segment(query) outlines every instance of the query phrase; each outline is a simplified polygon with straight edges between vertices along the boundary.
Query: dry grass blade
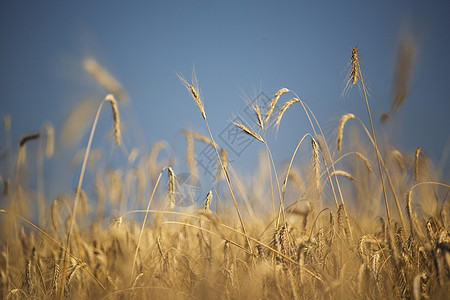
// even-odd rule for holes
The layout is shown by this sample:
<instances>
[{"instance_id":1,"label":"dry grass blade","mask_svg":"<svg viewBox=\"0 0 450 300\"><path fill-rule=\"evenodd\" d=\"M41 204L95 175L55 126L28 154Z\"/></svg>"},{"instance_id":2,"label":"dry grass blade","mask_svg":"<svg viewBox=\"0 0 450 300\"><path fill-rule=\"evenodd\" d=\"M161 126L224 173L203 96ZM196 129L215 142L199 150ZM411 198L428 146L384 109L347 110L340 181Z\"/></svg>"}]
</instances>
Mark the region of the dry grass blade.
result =
<instances>
[{"instance_id":1,"label":"dry grass blade","mask_svg":"<svg viewBox=\"0 0 450 300\"><path fill-rule=\"evenodd\" d=\"M233 122L235 125L241 129L246 133L255 138L263 143L264 143L264 141L262 137L254 131L243 125L239 123L235 122Z\"/></svg>"},{"instance_id":2,"label":"dry grass blade","mask_svg":"<svg viewBox=\"0 0 450 300\"><path fill-rule=\"evenodd\" d=\"M282 95L290 91L290 90L286 88L282 88L276 93L270 104L267 114L266 113L265 123L267 123L273 113L274 110L277 102Z\"/></svg>"},{"instance_id":3,"label":"dry grass blade","mask_svg":"<svg viewBox=\"0 0 450 300\"><path fill-rule=\"evenodd\" d=\"M285 103L282 107L280 111L277 116L275 124L276 124L276 131L278 131L279 125L283 116L283 115L288 108L295 103L299 102L301 101L297 98L294 98L286 102Z\"/></svg>"},{"instance_id":4,"label":"dry grass blade","mask_svg":"<svg viewBox=\"0 0 450 300\"><path fill-rule=\"evenodd\" d=\"M195 75L194 71L192 80L193 84L188 83L184 77L182 75L178 74L177 75L182 82L184 86L188 89L201 112L203 119L206 120L206 115L203 104L200 97L198 90L198 87L194 86L194 85L197 81Z\"/></svg>"},{"instance_id":5,"label":"dry grass blade","mask_svg":"<svg viewBox=\"0 0 450 300\"><path fill-rule=\"evenodd\" d=\"M337 143L336 141L338 151L341 151L342 147L342 144L344 127L347 121L355 118L355 115L351 113L346 113L348 114L345 114L340 118L339 123L337 135Z\"/></svg>"},{"instance_id":6,"label":"dry grass blade","mask_svg":"<svg viewBox=\"0 0 450 300\"><path fill-rule=\"evenodd\" d=\"M121 130L120 128L121 126L119 113L117 101L116 101L114 96L115 95L109 94L105 97L105 101L110 102L112 107L114 124L114 132L115 140L116 144L120 146L121 144Z\"/></svg>"}]
</instances>

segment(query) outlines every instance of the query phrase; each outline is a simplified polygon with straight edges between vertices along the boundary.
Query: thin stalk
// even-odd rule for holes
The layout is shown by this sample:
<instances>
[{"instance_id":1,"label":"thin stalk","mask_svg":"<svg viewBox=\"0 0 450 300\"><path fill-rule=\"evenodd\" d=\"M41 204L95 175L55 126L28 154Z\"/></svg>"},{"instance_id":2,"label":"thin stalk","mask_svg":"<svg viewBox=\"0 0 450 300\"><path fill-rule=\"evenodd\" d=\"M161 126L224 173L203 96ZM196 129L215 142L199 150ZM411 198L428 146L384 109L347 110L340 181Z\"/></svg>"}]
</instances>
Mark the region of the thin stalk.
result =
<instances>
[{"instance_id":1,"label":"thin stalk","mask_svg":"<svg viewBox=\"0 0 450 300\"><path fill-rule=\"evenodd\" d=\"M381 166L380 157L376 140L374 128L369 105L366 91L363 78L360 67L359 62L357 64L363 92L366 105L370 122L373 141L374 141L374 145L376 152L377 159L380 175L380 177L383 189L383 193L384 197L387 216L389 225L391 224L391 221L389 209L388 205L386 189L383 175Z\"/></svg>"},{"instance_id":2,"label":"thin stalk","mask_svg":"<svg viewBox=\"0 0 450 300\"><path fill-rule=\"evenodd\" d=\"M145 212L145 215L139 236L139 237L135 253L132 266L131 274L131 278L133 281L133 276L138 253L143 232L147 218L149 211L150 206L156 190L159 184L162 174L164 170L162 170L159 175L156 182L147 206L147 208Z\"/></svg>"}]
</instances>

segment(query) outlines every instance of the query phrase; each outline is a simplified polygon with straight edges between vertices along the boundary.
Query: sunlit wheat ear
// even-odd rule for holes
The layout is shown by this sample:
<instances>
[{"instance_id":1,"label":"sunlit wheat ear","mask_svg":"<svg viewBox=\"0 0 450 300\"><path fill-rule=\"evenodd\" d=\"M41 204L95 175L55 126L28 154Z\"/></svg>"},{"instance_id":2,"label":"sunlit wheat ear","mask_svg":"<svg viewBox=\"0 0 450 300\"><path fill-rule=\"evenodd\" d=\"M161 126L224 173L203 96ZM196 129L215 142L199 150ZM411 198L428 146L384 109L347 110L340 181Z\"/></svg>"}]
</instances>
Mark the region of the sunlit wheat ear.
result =
<instances>
[{"instance_id":1,"label":"sunlit wheat ear","mask_svg":"<svg viewBox=\"0 0 450 300\"><path fill-rule=\"evenodd\" d=\"M51 158L53 156L54 150L54 128L52 124L51 123L47 123L45 126L46 144L45 151L45 155L47 158Z\"/></svg>"},{"instance_id":2,"label":"sunlit wheat ear","mask_svg":"<svg viewBox=\"0 0 450 300\"><path fill-rule=\"evenodd\" d=\"M233 122L234 124L235 125L241 129L247 134L255 138L263 143L264 143L264 141L262 137L254 131L243 125L239 123L235 122Z\"/></svg>"},{"instance_id":3,"label":"sunlit wheat ear","mask_svg":"<svg viewBox=\"0 0 450 300\"><path fill-rule=\"evenodd\" d=\"M175 176L172 168L170 167L168 167L168 190L169 204L169 208L171 209L175 208Z\"/></svg>"},{"instance_id":4,"label":"sunlit wheat ear","mask_svg":"<svg viewBox=\"0 0 450 300\"><path fill-rule=\"evenodd\" d=\"M350 88L351 85L357 84L360 77L359 70L360 70L359 66L359 62L358 53L357 47L353 48L352 47L352 52L350 62L350 68L347 81L343 91L342 92L341 96L344 96Z\"/></svg>"},{"instance_id":5,"label":"sunlit wheat ear","mask_svg":"<svg viewBox=\"0 0 450 300\"><path fill-rule=\"evenodd\" d=\"M177 75L182 82L183 84L188 90L191 94L198 107L199 108L203 118L206 120L206 115L203 104L200 97L198 90L198 87L196 87L196 81L197 83L196 77L194 71L192 75L192 80L193 84L188 83L184 78L182 75L178 74Z\"/></svg>"},{"instance_id":6,"label":"sunlit wheat ear","mask_svg":"<svg viewBox=\"0 0 450 300\"><path fill-rule=\"evenodd\" d=\"M296 103L301 101L297 98L294 98L286 102L285 103L282 107L280 111L277 116L275 124L276 124L276 131L278 132L279 125L283 116L285 112L289 107L295 103Z\"/></svg>"},{"instance_id":7,"label":"sunlit wheat ear","mask_svg":"<svg viewBox=\"0 0 450 300\"><path fill-rule=\"evenodd\" d=\"M114 94L121 100L125 100L127 96L125 91L116 79L107 71L100 65L98 63L94 58L88 58L83 61L83 66L84 70L90 74L103 88L110 92Z\"/></svg>"},{"instance_id":8,"label":"sunlit wheat ear","mask_svg":"<svg viewBox=\"0 0 450 300\"><path fill-rule=\"evenodd\" d=\"M260 108L258 104L255 104L253 107L254 110L257 117L258 123L258 124L263 132L264 130L264 123Z\"/></svg>"},{"instance_id":9,"label":"sunlit wheat ear","mask_svg":"<svg viewBox=\"0 0 450 300\"><path fill-rule=\"evenodd\" d=\"M319 151L318 146L315 140L311 136L312 152L313 166L315 173L315 185L318 190L320 186L320 178L319 159Z\"/></svg>"},{"instance_id":10,"label":"sunlit wheat ear","mask_svg":"<svg viewBox=\"0 0 450 300\"><path fill-rule=\"evenodd\" d=\"M105 97L105 101L110 102L112 107L114 124L114 132L115 140L116 144L120 146L121 144L121 131L120 127L121 125L120 120L119 111L116 99L115 99L114 95L110 94L109 94Z\"/></svg>"},{"instance_id":11,"label":"sunlit wheat ear","mask_svg":"<svg viewBox=\"0 0 450 300\"><path fill-rule=\"evenodd\" d=\"M415 156L415 181L418 181L419 179L419 158L420 154L422 151L421 147L417 147L416 149Z\"/></svg>"},{"instance_id":12,"label":"sunlit wheat ear","mask_svg":"<svg viewBox=\"0 0 450 300\"><path fill-rule=\"evenodd\" d=\"M206 197L205 202L204 208L205 210L209 210L210 209L210 205L213 198L213 196L212 191L209 191Z\"/></svg>"},{"instance_id":13,"label":"sunlit wheat ear","mask_svg":"<svg viewBox=\"0 0 450 300\"><path fill-rule=\"evenodd\" d=\"M363 162L370 173L373 173L373 169L369 161L363 154L359 152L355 152L355 155Z\"/></svg>"},{"instance_id":14,"label":"sunlit wheat ear","mask_svg":"<svg viewBox=\"0 0 450 300\"><path fill-rule=\"evenodd\" d=\"M337 134L337 141L336 143L338 152L339 151L341 151L342 147L342 143L343 137L344 127L347 121L355 118L355 115L351 113L346 113L348 114L345 114L340 118L339 123Z\"/></svg>"},{"instance_id":15,"label":"sunlit wheat ear","mask_svg":"<svg viewBox=\"0 0 450 300\"><path fill-rule=\"evenodd\" d=\"M349 173L345 171L341 170L337 170L333 171L330 175L331 176L336 176L334 175L341 176L342 176L349 179L353 181L355 181L355 178Z\"/></svg>"},{"instance_id":16,"label":"sunlit wheat ear","mask_svg":"<svg viewBox=\"0 0 450 300\"><path fill-rule=\"evenodd\" d=\"M359 74L359 65L358 52L357 47L353 48L352 47L351 66L351 79L353 84L355 84L358 82Z\"/></svg>"},{"instance_id":17,"label":"sunlit wheat ear","mask_svg":"<svg viewBox=\"0 0 450 300\"><path fill-rule=\"evenodd\" d=\"M282 88L276 93L269 106L269 108L266 115L265 121L266 125L268 121L273 113L275 107L277 102L282 95L290 91L290 90L286 88Z\"/></svg>"}]
</instances>

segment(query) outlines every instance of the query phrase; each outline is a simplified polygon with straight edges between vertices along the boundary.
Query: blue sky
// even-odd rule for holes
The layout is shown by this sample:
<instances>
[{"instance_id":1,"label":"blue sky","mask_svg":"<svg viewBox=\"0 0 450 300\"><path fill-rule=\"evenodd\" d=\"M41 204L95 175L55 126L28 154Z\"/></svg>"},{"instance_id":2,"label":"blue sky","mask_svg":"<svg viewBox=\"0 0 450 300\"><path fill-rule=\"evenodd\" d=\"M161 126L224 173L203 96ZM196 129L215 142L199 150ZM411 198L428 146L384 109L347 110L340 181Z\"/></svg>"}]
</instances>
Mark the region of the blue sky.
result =
<instances>
[{"instance_id":1,"label":"blue sky","mask_svg":"<svg viewBox=\"0 0 450 300\"><path fill-rule=\"evenodd\" d=\"M0 118L9 113L12 119L13 142L18 143L19 137L39 131L46 120L55 125L57 135L70 111L86 96L103 97L106 93L82 70L82 59L92 56L119 80L130 96L131 102L120 108L127 127L124 131L124 151L136 146L148 151L152 144L160 140L166 140L177 148L179 159L184 155L184 146L178 137L181 130L187 128L207 134L200 112L175 74L182 72L189 80L192 66L195 67L207 115L214 135L218 136L236 115L245 116L246 101L261 91L270 96L283 87L293 90L309 105L330 138L339 116L350 111L367 123L367 114L361 94L356 87L345 100L340 97L346 78L345 68L353 47L358 46L362 70L371 94L370 101L376 128L380 130L379 116L390 109L397 45L402 32L412 32L419 40L418 55L411 79L409 96L392 124L391 145L412 154L418 145L437 165L450 142L450 127L448 89L450 81L450 4L444 1L238 1L0 1ZM299 138L311 130L299 106L284 116L277 139L270 133L268 138L275 160L279 163L291 155ZM257 143L253 143L243 154L231 156L236 169L256 168ZM75 171L63 163L52 167L57 174L66 173L70 183ZM113 160L121 156L121 151L107 150ZM110 119L104 113L102 122L109 126ZM442 166L448 179L449 162Z\"/></svg>"}]
</instances>

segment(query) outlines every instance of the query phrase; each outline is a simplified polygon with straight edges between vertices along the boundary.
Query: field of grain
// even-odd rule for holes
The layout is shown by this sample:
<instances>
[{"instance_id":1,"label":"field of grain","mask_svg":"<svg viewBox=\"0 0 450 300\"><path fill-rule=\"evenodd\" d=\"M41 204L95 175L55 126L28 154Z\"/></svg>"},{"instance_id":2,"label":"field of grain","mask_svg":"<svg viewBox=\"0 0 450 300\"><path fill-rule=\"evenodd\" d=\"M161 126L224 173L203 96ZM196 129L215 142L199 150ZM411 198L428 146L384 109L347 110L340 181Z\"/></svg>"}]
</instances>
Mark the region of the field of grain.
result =
<instances>
[{"instance_id":1,"label":"field of grain","mask_svg":"<svg viewBox=\"0 0 450 300\"><path fill-rule=\"evenodd\" d=\"M369 123L350 113L343 114L337 122L335 136L325 136L308 102L287 88L280 88L267 107L253 106L256 124L234 123L238 128L262 145L260 169L250 178L240 178L231 168L226 151L215 139L201 96L196 78L178 77L187 90L186 101L192 97L204 122L206 135L190 130L182 131L187 144L185 157L181 159L192 175L198 173L193 143L203 143L215 150L218 189L204 192L202 205L187 208L178 205L176 195L180 194L177 170L171 159L158 159L159 152L167 150L167 142L157 143L136 166L110 171L108 178L95 177L95 190L84 190L89 161L95 154L91 146L99 122L110 122L112 140L120 147L123 136L120 99L127 95L114 78L93 60L86 60L83 67L109 92L95 112L87 145L77 145L81 150L79 173L72 175L78 180L75 189L54 199L47 199L40 192L39 175L44 162L54 156L55 130L49 123L39 133L23 137L15 148L9 139L11 127L9 116L3 119L4 133L1 142L8 151L0 160L8 171L1 175L0 240L0 299L341 299L391 299L402 298L425 299L445 299L450 291L450 219L449 184L440 177L439 166L434 165L420 147L409 152L401 152L391 147L388 140L375 132L368 98L357 49L350 51L348 81L343 94L359 92L367 110ZM295 115L309 119L310 131L294 137L299 142L284 166L275 166L266 136L280 129L283 119ZM390 113L382 116L381 122L389 122L405 101L413 46L406 41L400 52L395 94ZM110 121L99 118L101 110L111 110ZM77 117L67 120L76 131ZM269 210L258 209L259 203L269 203ZM37 171L29 167L30 160L38 164ZM39 189L32 188L30 182L36 180ZM36 142L39 147L26 148ZM133 210L127 205L133 201Z\"/></svg>"}]
</instances>

